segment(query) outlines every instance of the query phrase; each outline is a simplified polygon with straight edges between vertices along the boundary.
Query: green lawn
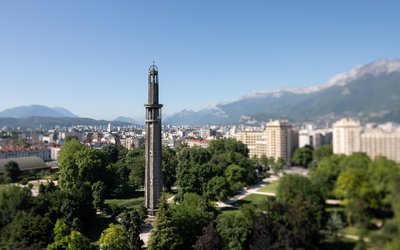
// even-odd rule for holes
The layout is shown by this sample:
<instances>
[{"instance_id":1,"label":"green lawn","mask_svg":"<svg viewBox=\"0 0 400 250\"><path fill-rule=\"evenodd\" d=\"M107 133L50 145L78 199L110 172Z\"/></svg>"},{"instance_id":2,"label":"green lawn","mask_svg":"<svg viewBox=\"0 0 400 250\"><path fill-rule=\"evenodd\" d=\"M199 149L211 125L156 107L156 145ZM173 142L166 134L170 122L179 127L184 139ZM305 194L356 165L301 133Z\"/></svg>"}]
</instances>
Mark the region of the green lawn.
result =
<instances>
[{"instance_id":1,"label":"green lawn","mask_svg":"<svg viewBox=\"0 0 400 250\"><path fill-rule=\"evenodd\" d=\"M241 206L245 205L246 204L258 206L259 205L267 199L267 196L258 194L250 194L244 198L233 203L232 204L233 207L224 207L219 210L225 214L236 214L241 212L240 210Z\"/></svg>"},{"instance_id":2,"label":"green lawn","mask_svg":"<svg viewBox=\"0 0 400 250\"><path fill-rule=\"evenodd\" d=\"M126 194L122 197L115 198L111 199L106 199L105 202L106 205L128 206L131 206L132 203L135 203L144 202L144 192L134 192L130 194Z\"/></svg>"},{"instance_id":3,"label":"green lawn","mask_svg":"<svg viewBox=\"0 0 400 250\"><path fill-rule=\"evenodd\" d=\"M279 183L279 181L275 181L275 182L270 183L264 186L257 190L257 191L261 192L272 193L276 193L277 187Z\"/></svg>"},{"instance_id":4,"label":"green lawn","mask_svg":"<svg viewBox=\"0 0 400 250\"><path fill-rule=\"evenodd\" d=\"M133 198L115 199L106 199L105 202L106 205L110 205L125 206L129 206L133 203L140 202L144 202L144 197L135 197L137 198Z\"/></svg>"},{"instance_id":5,"label":"green lawn","mask_svg":"<svg viewBox=\"0 0 400 250\"><path fill-rule=\"evenodd\" d=\"M221 208L220 211L224 214L237 214L241 213L241 210L239 208L233 207L223 207L225 208Z\"/></svg>"}]
</instances>

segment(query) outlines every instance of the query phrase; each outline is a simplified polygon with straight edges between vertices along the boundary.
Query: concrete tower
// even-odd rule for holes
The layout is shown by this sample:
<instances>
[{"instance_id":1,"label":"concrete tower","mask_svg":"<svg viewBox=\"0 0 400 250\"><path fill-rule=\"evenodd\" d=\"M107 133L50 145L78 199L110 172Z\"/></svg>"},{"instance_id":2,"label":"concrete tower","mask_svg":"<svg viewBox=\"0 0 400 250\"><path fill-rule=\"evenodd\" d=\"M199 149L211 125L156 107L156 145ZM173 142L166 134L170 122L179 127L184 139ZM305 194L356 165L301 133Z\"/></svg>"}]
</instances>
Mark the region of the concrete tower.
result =
<instances>
[{"instance_id":1,"label":"concrete tower","mask_svg":"<svg viewBox=\"0 0 400 250\"><path fill-rule=\"evenodd\" d=\"M148 210L150 215L154 215L155 211L158 207L158 203L161 195L162 187L162 160L161 127L161 109L163 105L159 104L158 95L158 68L154 65L149 67L148 86L148 103L144 105L146 109L146 131L145 152L146 156L145 175L145 205Z\"/></svg>"}]
</instances>

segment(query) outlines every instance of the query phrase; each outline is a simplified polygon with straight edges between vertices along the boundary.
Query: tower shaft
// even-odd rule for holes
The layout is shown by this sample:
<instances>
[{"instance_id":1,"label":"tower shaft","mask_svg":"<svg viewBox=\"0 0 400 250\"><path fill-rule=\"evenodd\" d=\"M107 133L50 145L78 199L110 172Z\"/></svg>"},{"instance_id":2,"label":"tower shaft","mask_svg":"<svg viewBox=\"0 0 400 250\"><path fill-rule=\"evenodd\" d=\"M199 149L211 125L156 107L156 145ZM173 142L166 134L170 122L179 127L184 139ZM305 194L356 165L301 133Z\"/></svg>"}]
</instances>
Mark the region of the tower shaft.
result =
<instances>
[{"instance_id":1,"label":"tower shaft","mask_svg":"<svg viewBox=\"0 0 400 250\"><path fill-rule=\"evenodd\" d=\"M158 103L158 68L154 65L150 66L148 82L149 85L148 102L145 106L146 112L146 130L145 153L146 162L145 169L145 205L151 215L154 215L155 211L158 207L158 203L162 192L162 155L161 132L161 109L163 105Z\"/></svg>"}]
</instances>

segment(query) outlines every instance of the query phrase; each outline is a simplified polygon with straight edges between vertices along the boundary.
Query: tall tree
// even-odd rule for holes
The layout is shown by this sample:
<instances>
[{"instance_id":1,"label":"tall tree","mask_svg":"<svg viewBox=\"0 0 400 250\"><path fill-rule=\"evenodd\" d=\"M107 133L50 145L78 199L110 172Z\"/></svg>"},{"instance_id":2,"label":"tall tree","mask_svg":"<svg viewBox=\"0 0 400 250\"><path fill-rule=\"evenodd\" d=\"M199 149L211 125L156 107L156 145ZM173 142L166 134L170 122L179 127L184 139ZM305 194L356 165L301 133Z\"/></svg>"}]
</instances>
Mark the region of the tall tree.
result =
<instances>
[{"instance_id":1,"label":"tall tree","mask_svg":"<svg viewBox=\"0 0 400 250\"><path fill-rule=\"evenodd\" d=\"M163 148L162 156L163 180L163 184L167 191L171 191L172 186L174 185L177 179L177 173L178 161L176 155L176 151L167 147Z\"/></svg>"},{"instance_id":2,"label":"tall tree","mask_svg":"<svg viewBox=\"0 0 400 250\"><path fill-rule=\"evenodd\" d=\"M242 214L235 215L233 214L220 214L217 219L217 229L218 233L221 237L223 242L223 249L236 250L244 249L245 245L245 241L248 235L249 227L248 222Z\"/></svg>"},{"instance_id":3,"label":"tall tree","mask_svg":"<svg viewBox=\"0 0 400 250\"><path fill-rule=\"evenodd\" d=\"M0 228L2 228L12 221L17 212L21 210L28 210L31 206L33 198L31 194L29 189L15 186L0 186Z\"/></svg>"},{"instance_id":4,"label":"tall tree","mask_svg":"<svg viewBox=\"0 0 400 250\"><path fill-rule=\"evenodd\" d=\"M14 161L8 161L4 166L4 172L3 179L5 183L8 183L17 182L20 175L20 171L18 163Z\"/></svg>"},{"instance_id":5,"label":"tall tree","mask_svg":"<svg viewBox=\"0 0 400 250\"><path fill-rule=\"evenodd\" d=\"M92 185L92 189L93 203L94 207L98 209L102 209L104 205L105 198L106 192L106 188L103 182L101 181L97 181Z\"/></svg>"},{"instance_id":6,"label":"tall tree","mask_svg":"<svg viewBox=\"0 0 400 250\"><path fill-rule=\"evenodd\" d=\"M214 222L210 222L207 226L203 228L203 234L197 238L195 245L193 245L193 249L198 250L213 250L220 249L221 247L222 241L221 243L221 238L215 228Z\"/></svg>"},{"instance_id":7,"label":"tall tree","mask_svg":"<svg viewBox=\"0 0 400 250\"><path fill-rule=\"evenodd\" d=\"M172 219L172 212L169 206L164 197L162 198L159 205L159 209L156 215L154 226L151 236L148 243L148 249L151 250L165 249L165 250L169 249L173 250L175 249L179 249L180 245L182 244L181 239L176 237L177 229L174 225Z\"/></svg>"},{"instance_id":8,"label":"tall tree","mask_svg":"<svg viewBox=\"0 0 400 250\"><path fill-rule=\"evenodd\" d=\"M58 161L60 165L60 178L59 183L62 189L70 187L74 185L76 179L79 174L79 169L76 161L77 155L78 151L79 152L85 148L85 146L81 144L75 137L66 141L63 147L59 153L59 157Z\"/></svg>"},{"instance_id":9,"label":"tall tree","mask_svg":"<svg viewBox=\"0 0 400 250\"><path fill-rule=\"evenodd\" d=\"M312 148L308 146L304 146L303 148L297 148L294 152L292 158L292 163L293 163L298 166L301 166L307 168L309 165L313 160L313 150Z\"/></svg>"},{"instance_id":10,"label":"tall tree","mask_svg":"<svg viewBox=\"0 0 400 250\"><path fill-rule=\"evenodd\" d=\"M127 241L123 226L119 224L110 224L108 228L103 231L101 235L99 240L100 246L101 249L108 250L123 250L127 249L126 243Z\"/></svg>"},{"instance_id":11,"label":"tall tree","mask_svg":"<svg viewBox=\"0 0 400 250\"><path fill-rule=\"evenodd\" d=\"M126 239L126 249L135 250L140 250L144 244L144 242L140 239L141 227L141 226L143 222L143 218L139 212L135 208L134 210L128 211L125 212L120 215L120 222L123 228Z\"/></svg>"},{"instance_id":12,"label":"tall tree","mask_svg":"<svg viewBox=\"0 0 400 250\"><path fill-rule=\"evenodd\" d=\"M49 242L49 235L51 235L52 227L52 222L47 218L39 216L23 211L17 213L12 222L5 227L2 231L1 241L5 249L14 249L30 247L41 248L45 247Z\"/></svg>"}]
</instances>

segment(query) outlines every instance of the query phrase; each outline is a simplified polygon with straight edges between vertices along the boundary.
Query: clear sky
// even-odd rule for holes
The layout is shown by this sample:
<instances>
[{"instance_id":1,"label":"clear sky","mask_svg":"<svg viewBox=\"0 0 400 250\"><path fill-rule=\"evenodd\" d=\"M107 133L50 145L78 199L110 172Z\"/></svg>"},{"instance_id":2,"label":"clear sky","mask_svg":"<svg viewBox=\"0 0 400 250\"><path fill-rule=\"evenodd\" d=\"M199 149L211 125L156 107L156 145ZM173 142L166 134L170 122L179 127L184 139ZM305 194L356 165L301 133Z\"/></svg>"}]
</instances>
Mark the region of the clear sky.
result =
<instances>
[{"instance_id":1,"label":"clear sky","mask_svg":"<svg viewBox=\"0 0 400 250\"><path fill-rule=\"evenodd\" d=\"M160 85L160 102L164 104L163 112L170 114L186 108L197 110L211 104L236 100L245 94L259 90L316 85L324 82L336 74L379 59L400 59L400 1L373 0L313 1L224 0L180 1L168 0L152 1L48 0L0 1L0 111L15 106L36 104L64 107L81 117L113 119L118 116L139 117L144 115L144 104L147 100L147 70L154 60L159 67Z\"/></svg>"}]
</instances>

